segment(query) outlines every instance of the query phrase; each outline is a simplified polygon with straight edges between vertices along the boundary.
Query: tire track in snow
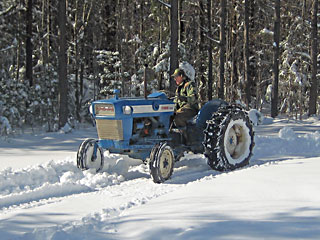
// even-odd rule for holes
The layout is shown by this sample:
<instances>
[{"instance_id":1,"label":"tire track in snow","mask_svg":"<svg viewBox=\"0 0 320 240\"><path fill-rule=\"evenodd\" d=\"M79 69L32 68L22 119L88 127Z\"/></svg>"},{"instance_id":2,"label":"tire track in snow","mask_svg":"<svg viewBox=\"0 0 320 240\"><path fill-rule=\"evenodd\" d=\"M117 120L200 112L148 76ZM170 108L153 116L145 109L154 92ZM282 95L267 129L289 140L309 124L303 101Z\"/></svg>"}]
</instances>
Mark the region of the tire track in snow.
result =
<instances>
[{"instance_id":1,"label":"tire track in snow","mask_svg":"<svg viewBox=\"0 0 320 240\"><path fill-rule=\"evenodd\" d=\"M85 192L89 192L93 190L88 187L83 185L79 185L71 183L65 183L67 184L60 183L52 184L46 183L42 187L36 188L38 189L23 192L9 195L0 198L0 209L7 208L11 206L15 206L35 201L57 197L64 197L68 195L77 194Z\"/></svg>"},{"instance_id":2,"label":"tire track in snow","mask_svg":"<svg viewBox=\"0 0 320 240\"><path fill-rule=\"evenodd\" d=\"M86 203L91 202L94 198L96 203L100 202L102 198L105 200L105 204L98 210L90 213L81 218L70 221L49 227L40 227L33 230L33 232L23 235L22 239L55 239L55 234L64 235L68 240L68 236L72 236L76 239L81 239L88 232L92 233L92 229L104 229L102 230L108 232L112 235L117 231L110 222L123 214L129 209L143 205L154 199L174 191L186 185L182 184L170 184L165 183L161 184L154 184L151 179L139 178L123 182L116 186L109 186L99 191L99 193L94 193L81 196L81 202Z\"/></svg>"}]
</instances>

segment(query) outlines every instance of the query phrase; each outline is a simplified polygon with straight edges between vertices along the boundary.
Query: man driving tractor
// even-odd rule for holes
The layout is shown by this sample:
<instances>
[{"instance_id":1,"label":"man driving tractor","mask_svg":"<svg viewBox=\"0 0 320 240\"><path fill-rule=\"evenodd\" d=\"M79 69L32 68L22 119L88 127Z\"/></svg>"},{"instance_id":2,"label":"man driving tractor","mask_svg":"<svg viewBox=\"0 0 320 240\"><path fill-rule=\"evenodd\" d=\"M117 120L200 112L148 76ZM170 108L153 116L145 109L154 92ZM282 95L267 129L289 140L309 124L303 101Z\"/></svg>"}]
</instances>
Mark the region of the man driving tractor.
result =
<instances>
[{"instance_id":1,"label":"man driving tractor","mask_svg":"<svg viewBox=\"0 0 320 240\"><path fill-rule=\"evenodd\" d=\"M183 69L178 68L174 71L173 76L177 86L174 99L175 107L175 113L174 122L177 127L182 128L186 126L188 120L192 119L199 111L198 107L196 87L194 82L189 79L186 75Z\"/></svg>"}]
</instances>

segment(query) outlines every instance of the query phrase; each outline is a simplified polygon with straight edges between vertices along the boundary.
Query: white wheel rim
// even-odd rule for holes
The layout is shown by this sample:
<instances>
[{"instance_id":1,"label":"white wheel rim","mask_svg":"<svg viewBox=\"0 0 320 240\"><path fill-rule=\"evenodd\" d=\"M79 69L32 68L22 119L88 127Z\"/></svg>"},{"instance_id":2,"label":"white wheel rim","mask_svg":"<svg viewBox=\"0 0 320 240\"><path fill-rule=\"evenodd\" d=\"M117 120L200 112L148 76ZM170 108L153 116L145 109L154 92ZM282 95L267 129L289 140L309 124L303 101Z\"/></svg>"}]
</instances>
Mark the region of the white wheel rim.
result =
<instances>
[{"instance_id":1,"label":"white wheel rim","mask_svg":"<svg viewBox=\"0 0 320 240\"><path fill-rule=\"evenodd\" d=\"M237 140L237 136L234 128L231 128L229 131L228 135L227 136L227 141L226 148L228 153L232 156L235 152L238 142Z\"/></svg>"},{"instance_id":2,"label":"white wheel rim","mask_svg":"<svg viewBox=\"0 0 320 240\"><path fill-rule=\"evenodd\" d=\"M172 168L173 161L173 157L171 151L167 149L165 149L161 155L160 158L160 162L159 160L160 165L159 167L161 176L166 179L166 178L170 177L170 173Z\"/></svg>"},{"instance_id":3,"label":"white wheel rim","mask_svg":"<svg viewBox=\"0 0 320 240\"><path fill-rule=\"evenodd\" d=\"M92 145L90 144L87 148L86 153L84 159L85 162L85 166L89 169L94 169L98 170L101 166L101 161L102 161L100 149L98 148L97 147L96 159L92 160L94 149L94 145Z\"/></svg>"},{"instance_id":4,"label":"white wheel rim","mask_svg":"<svg viewBox=\"0 0 320 240\"><path fill-rule=\"evenodd\" d=\"M247 158L249 156L250 152L251 137L250 136L248 126L247 128L246 123L243 119L240 119L236 120L231 120L225 133L224 143L225 149L225 154L230 164L236 164L241 162Z\"/></svg>"}]
</instances>

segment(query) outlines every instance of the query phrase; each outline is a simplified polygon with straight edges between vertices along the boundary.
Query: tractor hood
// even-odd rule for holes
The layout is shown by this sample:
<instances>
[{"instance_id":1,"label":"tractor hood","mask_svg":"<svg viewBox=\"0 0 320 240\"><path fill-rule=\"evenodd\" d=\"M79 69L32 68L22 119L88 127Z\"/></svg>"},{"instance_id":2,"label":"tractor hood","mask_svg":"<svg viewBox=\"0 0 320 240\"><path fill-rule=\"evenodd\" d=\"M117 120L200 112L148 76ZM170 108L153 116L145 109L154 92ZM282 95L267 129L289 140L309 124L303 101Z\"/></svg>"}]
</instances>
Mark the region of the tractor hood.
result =
<instances>
[{"instance_id":1,"label":"tractor hood","mask_svg":"<svg viewBox=\"0 0 320 240\"><path fill-rule=\"evenodd\" d=\"M90 109L93 116L97 119L120 119L132 117L158 116L164 114L168 114L172 115L174 111L174 105L173 101L169 100L165 94L160 92L156 92L151 94L146 98L120 98L116 96L113 98L102 100L98 100L93 102Z\"/></svg>"}]
</instances>

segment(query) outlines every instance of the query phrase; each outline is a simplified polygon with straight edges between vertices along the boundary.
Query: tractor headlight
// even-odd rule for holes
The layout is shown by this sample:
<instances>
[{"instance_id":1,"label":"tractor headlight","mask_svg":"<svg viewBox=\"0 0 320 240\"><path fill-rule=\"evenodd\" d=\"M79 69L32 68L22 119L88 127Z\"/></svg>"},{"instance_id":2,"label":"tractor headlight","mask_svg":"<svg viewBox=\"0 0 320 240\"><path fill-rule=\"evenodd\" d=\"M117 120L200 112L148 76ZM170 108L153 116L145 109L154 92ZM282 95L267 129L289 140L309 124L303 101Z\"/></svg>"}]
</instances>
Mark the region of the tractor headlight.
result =
<instances>
[{"instance_id":1,"label":"tractor headlight","mask_svg":"<svg viewBox=\"0 0 320 240\"><path fill-rule=\"evenodd\" d=\"M89 109L90 114L93 115L93 108L92 104L90 104Z\"/></svg>"},{"instance_id":2,"label":"tractor headlight","mask_svg":"<svg viewBox=\"0 0 320 240\"><path fill-rule=\"evenodd\" d=\"M132 108L129 106L123 106L123 114L127 114L128 115L132 113Z\"/></svg>"}]
</instances>

